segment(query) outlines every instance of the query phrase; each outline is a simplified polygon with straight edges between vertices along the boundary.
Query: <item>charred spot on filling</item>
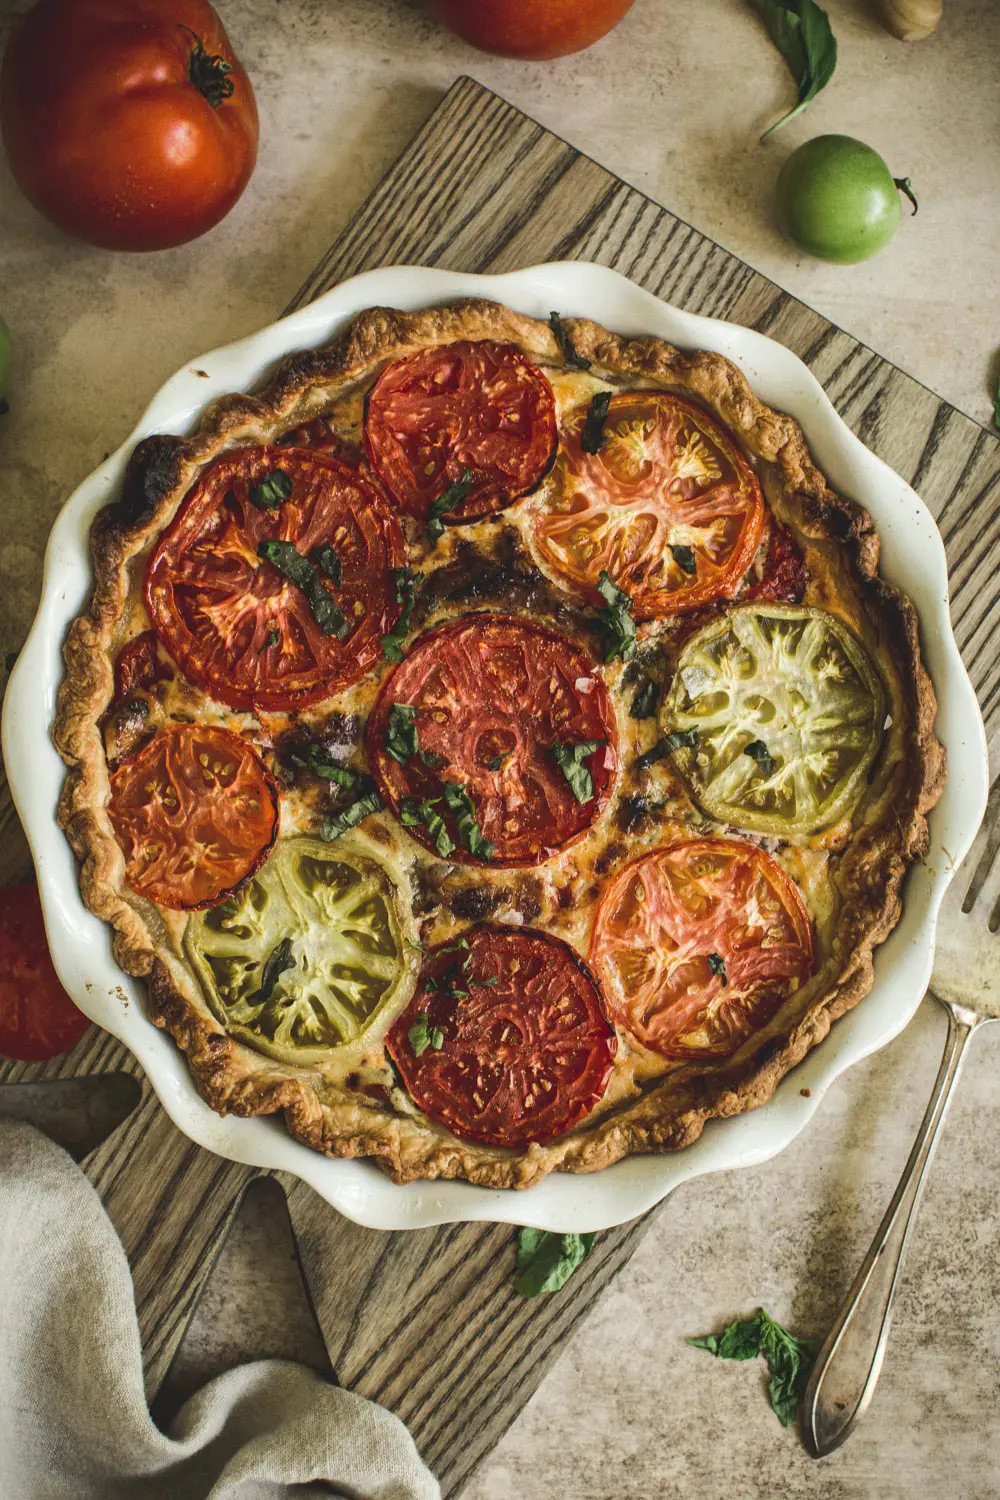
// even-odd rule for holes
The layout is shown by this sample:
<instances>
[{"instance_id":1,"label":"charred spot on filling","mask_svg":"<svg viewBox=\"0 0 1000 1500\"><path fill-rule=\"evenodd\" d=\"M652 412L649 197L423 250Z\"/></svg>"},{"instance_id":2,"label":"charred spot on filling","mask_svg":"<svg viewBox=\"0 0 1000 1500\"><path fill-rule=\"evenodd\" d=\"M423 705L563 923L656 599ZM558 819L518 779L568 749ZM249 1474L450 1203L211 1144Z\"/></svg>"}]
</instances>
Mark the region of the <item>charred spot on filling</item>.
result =
<instances>
[{"instance_id":1,"label":"charred spot on filling","mask_svg":"<svg viewBox=\"0 0 1000 1500\"><path fill-rule=\"evenodd\" d=\"M650 811L648 799L640 794L623 797L616 811L614 820L617 827L621 832L630 835L640 831L649 819Z\"/></svg>"},{"instance_id":2,"label":"charred spot on filling","mask_svg":"<svg viewBox=\"0 0 1000 1500\"><path fill-rule=\"evenodd\" d=\"M508 888L483 884L465 887L449 895L448 902L451 911L454 916L463 920L476 923L483 921L492 915L502 903L510 899L511 893Z\"/></svg>"},{"instance_id":3,"label":"charred spot on filling","mask_svg":"<svg viewBox=\"0 0 1000 1500\"><path fill-rule=\"evenodd\" d=\"M359 742L361 723L359 715L335 712L309 725L298 723L276 737L273 744L273 752L278 776L286 786L314 782L316 778L308 771L309 747L314 743L340 764L346 765L349 757L342 752L347 748L354 748Z\"/></svg>"},{"instance_id":4,"label":"charred spot on filling","mask_svg":"<svg viewBox=\"0 0 1000 1500\"><path fill-rule=\"evenodd\" d=\"M116 701L111 707L102 722L105 744L105 752L110 767L130 757L151 737L153 731L148 724L150 706L145 697L137 695Z\"/></svg>"},{"instance_id":5,"label":"charred spot on filling","mask_svg":"<svg viewBox=\"0 0 1000 1500\"><path fill-rule=\"evenodd\" d=\"M628 854L627 846L621 843L610 843L599 856L595 859L593 868L596 874L604 875L620 860Z\"/></svg>"},{"instance_id":6,"label":"charred spot on filling","mask_svg":"<svg viewBox=\"0 0 1000 1500\"><path fill-rule=\"evenodd\" d=\"M515 887L512 897L512 905L521 915L529 925L538 920L542 913L543 907L541 882L535 877L524 877L520 885Z\"/></svg>"},{"instance_id":7,"label":"charred spot on filling","mask_svg":"<svg viewBox=\"0 0 1000 1500\"><path fill-rule=\"evenodd\" d=\"M489 550L482 550L467 539L458 541L452 561L433 572L426 578L420 597L425 612L440 604L489 605L508 610L532 611L569 624L582 625L584 617L533 563L524 550L516 533L506 526L497 528L487 544Z\"/></svg>"}]
</instances>

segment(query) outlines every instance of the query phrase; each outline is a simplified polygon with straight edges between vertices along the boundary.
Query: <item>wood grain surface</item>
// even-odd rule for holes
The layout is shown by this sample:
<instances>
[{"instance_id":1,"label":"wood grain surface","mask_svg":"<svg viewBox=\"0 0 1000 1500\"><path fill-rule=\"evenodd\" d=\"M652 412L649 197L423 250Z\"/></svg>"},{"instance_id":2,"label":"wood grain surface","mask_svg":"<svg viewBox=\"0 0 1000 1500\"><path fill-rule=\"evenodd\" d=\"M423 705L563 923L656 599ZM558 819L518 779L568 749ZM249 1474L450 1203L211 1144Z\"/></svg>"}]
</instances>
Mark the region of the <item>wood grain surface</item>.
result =
<instances>
[{"instance_id":1,"label":"wood grain surface","mask_svg":"<svg viewBox=\"0 0 1000 1500\"><path fill-rule=\"evenodd\" d=\"M992 743L1000 730L1000 569L1000 443L995 436L721 248L472 80L462 78L453 87L290 304L297 307L353 273L403 262L496 273L541 261L574 258L604 263L676 305L754 327L792 348L810 366L847 422L870 447L917 488L938 520L949 553L955 632L983 706ZM649 1219L603 1234L582 1270L555 1296L525 1303L512 1289L514 1234L506 1227L458 1226L400 1235L363 1230L338 1216L302 1183L282 1177L307 1281L338 1380L394 1409L408 1424L447 1495L454 1495L527 1401L575 1327L631 1253ZM191 1144L174 1128L144 1081L138 1106L84 1162L131 1256L151 1392L163 1378L246 1185L257 1170L228 1163ZM16 1085L97 1075L141 1077L137 1064L114 1039L92 1029L73 1052L47 1065L0 1065L0 1111L28 1114ZM31 866L6 789L0 782L0 882L29 877Z\"/></svg>"}]
</instances>

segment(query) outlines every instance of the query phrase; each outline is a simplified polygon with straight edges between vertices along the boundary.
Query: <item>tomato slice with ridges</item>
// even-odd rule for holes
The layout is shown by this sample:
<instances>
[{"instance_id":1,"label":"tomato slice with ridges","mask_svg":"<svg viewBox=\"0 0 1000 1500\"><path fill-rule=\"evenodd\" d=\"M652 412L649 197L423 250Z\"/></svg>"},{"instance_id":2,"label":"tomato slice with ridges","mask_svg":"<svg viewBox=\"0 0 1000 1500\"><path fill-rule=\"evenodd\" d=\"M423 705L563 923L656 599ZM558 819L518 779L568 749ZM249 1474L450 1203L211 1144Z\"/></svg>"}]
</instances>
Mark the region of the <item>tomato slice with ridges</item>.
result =
<instances>
[{"instance_id":1,"label":"tomato slice with ridges","mask_svg":"<svg viewBox=\"0 0 1000 1500\"><path fill-rule=\"evenodd\" d=\"M385 682L368 724L368 757L383 799L398 816L404 798L441 799L444 779L464 785L475 804L479 831L494 847L490 863L514 865L537 864L581 837L601 814L611 794L618 765L616 718L610 696L593 659L579 646L556 631L524 618L483 613L470 615L432 630L412 645L405 660ZM581 804L553 755L553 744L597 743L583 762L590 775L593 796ZM386 749L390 718L394 704L413 708L420 752L401 764ZM462 845L456 823L443 800L435 809L444 818L456 847L447 858L469 862L473 857ZM408 830L429 848L434 846L423 827Z\"/></svg>"},{"instance_id":2,"label":"tomato slice with ridges","mask_svg":"<svg viewBox=\"0 0 1000 1500\"><path fill-rule=\"evenodd\" d=\"M214 726L180 724L165 729L113 773L108 813L125 858L128 883L134 892L173 910L191 910L215 905L234 892L264 862L278 834L279 802L277 785L251 745L237 735Z\"/></svg>"},{"instance_id":3,"label":"tomato slice with ridges","mask_svg":"<svg viewBox=\"0 0 1000 1500\"><path fill-rule=\"evenodd\" d=\"M722 425L694 403L663 392L633 391L612 396L604 429L604 443L597 454L584 452L581 440L590 404L576 408L563 425L554 479L534 517L533 540L543 565L601 604L597 583L603 571L632 596L636 619L670 616L734 595L760 545L765 513L762 489L752 468Z\"/></svg>"},{"instance_id":4,"label":"tomato slice with ridges","mask_svg":"<svg viewBox=\"0 0 1000 1500\"><path fill-rule=\"evenodd\" d=\"M556 447L555 398L546 376L514 346L486 340L457 342L419 351L387 366L371 389L365 407L365 443L372 466L401 509L420 520L426 519L432 503L469 472L474 483L465 498L441 518L447 523L470 521L503 509L536 487L550 467Z\"/></svg>"},{"instance_id":5,"label":"tomato slice with ridges","mask_svg":"<svg viewBox=\"0 0 1000 1500\"><path fill-rule=\"evenodd\" d=\"M462 1139L507 1149L548 1142L572 1129L601 1101L613 1068L618 1045L591 974L579 956L563 941L541 931L484 926L464 933L465 949L446 943L428 953L414 996L387 1038L387 1047L412 1099L424 1113ZM420 1046L421 1033L430 1037L426 1046Z\"/></svg>"},{"instance_id":6,"label":"tomato slice with ridges","mask_svg":"<svg viewBox=\"0 0 1000 1500\"><path fill-rule=\"evenodd\" d=\"M0 1056L27 1062L44 1061L72 1049L90 1027L91 1021L74 1004L60 984L49 954L37 886L29 883L0 887Z\"/></svg>"},{"instance_id":7,"label":"tomato slice with ridges","mask_svg":"<svg viewBox=\"0 0 1000 1500\"><path fill-rule=\"evenodd\" d=\"M591 962L602 986L609 1013L645 1047L670 1059L692 1061L730 1056L771 1019L790 992L814 971L814 941L810 917L798 888L776 860L754 845L720 837L670 845L641 856L620 870L600 901L592 939Z\"/></svg>"},{"instance_id":8,"label":"tomato slice with ridges","mask_svg":"<svg viewBox=\"0 0 1000 1500\"><path fill-rule=\"evenodd\" d=\"M324 452L273 446L238 449L214 461L201 475L156 546L146 573L146 602L157 633L186 676L218 700L236 708L281 712L315 703L358 682L382 660L380 637L391 630L400 612L392 573L406 560L402 532L390 505L358 474ZM344 640L320 630L305 593L258 553L264 541L290 542L305 558L322 546L332 547L343 569L339 586L318 571L319 584L342 609L350 631ZM269 509L252 503L250 489L278 471L292 482L292 495Z\"/></svg>"}]
</instances>

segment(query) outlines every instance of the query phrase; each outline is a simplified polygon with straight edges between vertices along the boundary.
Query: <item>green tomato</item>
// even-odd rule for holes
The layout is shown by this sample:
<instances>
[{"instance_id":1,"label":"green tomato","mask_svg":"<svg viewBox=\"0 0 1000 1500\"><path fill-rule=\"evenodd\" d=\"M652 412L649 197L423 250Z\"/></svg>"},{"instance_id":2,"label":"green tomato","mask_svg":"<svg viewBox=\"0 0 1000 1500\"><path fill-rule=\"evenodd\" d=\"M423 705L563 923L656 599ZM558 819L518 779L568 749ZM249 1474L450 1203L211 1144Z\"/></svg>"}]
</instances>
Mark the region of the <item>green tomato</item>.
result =
<instances>
[{"instance_id":1,"label":"green tomato","mask_svg":"<svg viewBox=\"0 0 1000 1500\"><path fill-rule=\"evenodd\" d=\"M0 402L9 393L12 364L12 344L9 329L1 316L0 319Z\"/></svg>"},{"instance_id":2,"label":"green tomato","mask_svg":"<svg viewBox=\"0 0 1000 1500\"><path fill-rule=\"evenodd\" d=\"M777 182L778 224L787 238L801 250L826 261L845 264L863 261L885 247L897 229L901 215L899 191L905 191L917 209L906 179L894 179L882 156L861 141L843 135L824 135L802 144L784 163Z\"/></svg>"}]
</instances>

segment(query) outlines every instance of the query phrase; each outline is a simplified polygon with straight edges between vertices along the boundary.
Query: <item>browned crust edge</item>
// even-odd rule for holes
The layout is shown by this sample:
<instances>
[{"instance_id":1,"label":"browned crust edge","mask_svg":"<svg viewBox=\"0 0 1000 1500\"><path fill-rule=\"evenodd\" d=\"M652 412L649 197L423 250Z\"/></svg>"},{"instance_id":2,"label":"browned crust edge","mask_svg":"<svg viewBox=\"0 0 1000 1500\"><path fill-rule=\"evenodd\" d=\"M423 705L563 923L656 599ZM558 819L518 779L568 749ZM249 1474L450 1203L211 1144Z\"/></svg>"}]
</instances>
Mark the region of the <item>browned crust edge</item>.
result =
<instances>
[{"instance_id":1,"label":"browned crust edge","mask_svg":"<svg viewBox=\"0 0 1000 1500\"><path fill-rule=\"evenodd\" d=\"M268 440L315 414L332 393L370 375L382 364L428 344L479 337L507 340L550 365L565 363L549 326L491 302L468 300L418 312L369 308L328 346L286 357L262 391L223 397L206 410L200 429L191 439L155 436L139 444L128 466L121 499L97 515L91 537L95 582L90 607L72 624L64 649L66 672L51 733L68 770L57 816L80 862L80 888L87 906L112 926L114 956L124 970L148 982L150 1016L184 1049L199 1093L218 1112L249 1116L281 1112L294 1138L334 1157L375 1157L396 1182L457 1177L489 1187L530 1187L553 1169L594 1172L633 1153L682 1148L698 1138L707 1120L752 1110L770 1098L780 1081L872 987L874 950L898 922L905 869L929 846L926 815L942 793L945 754L934 733L936 697L920 658L918 620L911 602L878 576L879 539L867 510L832 491L813 462L798 422L763 405L738 367L712 351L681 351L654 337L625 339L586 319L566 319L574 347L593 362L595 374L644 377L692 393L736 432L753 455L777 467L809 533L836 541L849 561L856 585L885 634L913 720L903 783L893 794L893 821L862 829L846 853L840 876L848 919L837 936L844 963L836 983L812 1005L790 1034L740 1080L705 1074L668 1094L658 1085L587 1128L546 1146L513 1153L468 1146L424 1120L361 1103L322 1103L308 1077L249 1053L181 992L178 973L157 953L148 925L122 892L125 865L106 814L108 774L98 722L112 695L111 642L128 594L128 560L164 527L199 468L230 444Z\"/></svg>"}]
</instances>

